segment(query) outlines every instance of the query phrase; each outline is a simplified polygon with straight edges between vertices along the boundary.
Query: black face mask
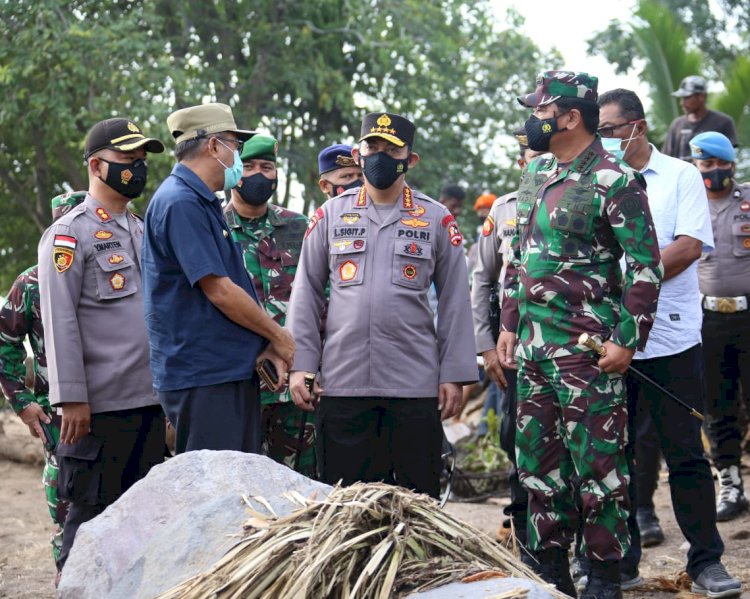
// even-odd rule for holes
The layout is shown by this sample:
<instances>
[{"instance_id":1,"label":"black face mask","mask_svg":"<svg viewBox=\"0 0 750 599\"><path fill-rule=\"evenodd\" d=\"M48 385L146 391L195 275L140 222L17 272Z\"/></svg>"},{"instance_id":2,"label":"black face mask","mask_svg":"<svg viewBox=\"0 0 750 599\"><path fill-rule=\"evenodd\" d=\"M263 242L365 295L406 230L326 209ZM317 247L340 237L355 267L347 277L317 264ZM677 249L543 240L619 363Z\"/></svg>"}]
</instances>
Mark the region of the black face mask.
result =
<instances>
[{"instance_id":1,"label":"black face mask","mask_svg":"<svg viewBox=\"0 0 750 599\"><path fill-rule=\"evenodd\" d=\"M277 186L277 178L269 179L261 173L257 173L251 176L241 178L240 183L236 188L241 198L246 204L254 206L259 206L267 202L273 194Z\"/></svg>"},{"instance_id":2,"label":"black face mask","mask_svg":"<svg viewBox=\"0 0 750 599\"><path fill-rule=\"evenodd\" d=\"M408 157L404 159L396 159L381 151L371 155L360 157L360 164L364 160L363 172L368 182L378 189L384 190L390 188L401 175L406 173L408 169Z\"/></svg>"},{"instance_id":3,"label":"black face mask","mask_svg":"<svg viewBox=\"0 0 750 599\"><path fill-rule=\"evenodd\" d=\"M358 188L362 186L361 180L357 179L347 184L334 184L331 182L326 180L332 187L332 191L329 191L327 195L331 198L335 197L341 194L345 191L351 189Z\"/></svg>"},{"instance_id":4,"label":"black face mask","mask_svg":"<svg viewBox=\"0 0 750 599\"><path fill-rule=\"evenodd\" d=\"M566 112L564 112L547 119L541 119L532 114L525 123L525 128L529 150L548 152L552 136L559 131L556 120Z\"/></svg>"},{"instance_id":5,"label":"black face mask","mask_svg":"<svg viewBox=\"0 0 750 599\"><path fill-rule=\"evenodd\" d=\"M711 191L721 191L729 188L732 182L733 173L731 168L727 169L720 169L718 168L711 171L705 172L702 173L704 183L707 189Z\"/></svg>"},{"instance_id":6,"label":"black face mask","mask_svg":"<svg viewBox=\"0 0 750 599\"><path fill-rule=\"evenodd\" d=\"M141 195L146 184L147 178L147 166L144 160L138 159L131 163L119 163L100 158L101 160L109 165L108 171L106 179L99 178L107 185L125 197L131 199L135 199Z\"/></svg>"}]
</instances>

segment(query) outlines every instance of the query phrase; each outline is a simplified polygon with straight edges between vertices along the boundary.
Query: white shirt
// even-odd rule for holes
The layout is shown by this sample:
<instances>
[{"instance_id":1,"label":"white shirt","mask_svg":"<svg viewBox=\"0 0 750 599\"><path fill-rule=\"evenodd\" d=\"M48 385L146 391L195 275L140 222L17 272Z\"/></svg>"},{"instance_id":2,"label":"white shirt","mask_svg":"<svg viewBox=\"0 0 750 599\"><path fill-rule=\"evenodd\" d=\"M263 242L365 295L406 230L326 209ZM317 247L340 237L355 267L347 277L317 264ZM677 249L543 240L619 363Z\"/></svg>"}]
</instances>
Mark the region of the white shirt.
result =
<instances>
[{"instance_id":1,"label":"white shirt","mask_svg":"<svg viewBox=\"0 0 750 599\"><path fill-rule=\"evenodd\" d=\"M699 172L695 166L686 162L663 154L651 145L652 152L648 163L641 171L647 182L648 202L655 226L660 250L673 243L678 236L686 235L702 242L704 252L713 250L714 242L706 189ZM698 259L680 274L662 283L655 320L644 351L635 353L634 359L646 359L674 355L701 343L702 312L697 270Z\"/></svg>"}]
</instances>

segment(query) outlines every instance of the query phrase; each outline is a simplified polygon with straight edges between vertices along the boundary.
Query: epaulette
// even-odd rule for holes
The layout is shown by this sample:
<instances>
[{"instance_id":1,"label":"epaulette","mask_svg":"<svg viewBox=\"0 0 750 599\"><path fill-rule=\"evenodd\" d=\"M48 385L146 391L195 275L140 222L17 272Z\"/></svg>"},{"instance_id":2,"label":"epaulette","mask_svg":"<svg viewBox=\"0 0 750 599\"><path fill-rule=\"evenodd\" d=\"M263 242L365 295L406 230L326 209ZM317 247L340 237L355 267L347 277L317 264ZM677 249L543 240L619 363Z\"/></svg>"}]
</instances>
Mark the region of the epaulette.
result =
<instances>
[{"instance_id":1,"label":"epaulette","mask_svg":"<svg viewBox=\"0 0 750 599\"><path fill-rule=\"evenodd\" d=\"M596 162L598 157L598 153L593 148L589 147L580 155L575 159L572 171L579 173L585 173L589 172Z\"/></svg>"}]
</instances>

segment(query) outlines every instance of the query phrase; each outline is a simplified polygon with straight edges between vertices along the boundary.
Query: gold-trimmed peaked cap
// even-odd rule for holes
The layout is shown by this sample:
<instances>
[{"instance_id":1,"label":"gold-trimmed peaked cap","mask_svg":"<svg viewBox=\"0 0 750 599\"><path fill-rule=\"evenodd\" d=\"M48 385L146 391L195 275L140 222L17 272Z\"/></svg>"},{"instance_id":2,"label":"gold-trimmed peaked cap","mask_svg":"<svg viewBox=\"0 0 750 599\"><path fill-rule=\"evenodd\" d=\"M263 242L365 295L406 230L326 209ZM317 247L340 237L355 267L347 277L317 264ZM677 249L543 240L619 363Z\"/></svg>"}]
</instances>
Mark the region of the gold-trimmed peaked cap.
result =
<instances>
[{"instance_id":1,"label":"gold-trimmed peaked cap","mask_svg":"<svg viewBox=\"0 0 750 599\"><path fill-rule=\"evenodd\" d=\"M234 132L239 140L246 141L255 135L255 131L238 129L230 106L220 103L207 103L201 105L184 108L174 112L167 117L167 124L176 144L192 139L223 132Z\"/></svg>"},{"instance_id":2,"label":"gold-trimmed peaked cap","mask_svg":"<svg viewBox=\"0 0 750 599\"><path fill-rule=\"evenodd\" d=\"M145 146L145 151L153 153L162 153L165 149L164 145L159 139L145 137L140 129L131 119L116 117L97 122L88 132L85 143L84 156L86 160L95 152L104 149L110 149L123 152L127 152Z\"/></svg>"},{"instance_id":3,"label":"gold-trimmed peaked cap","mask_svg":"<svg viewBox=\"0 0 750 599\"><path fill-rule=\"evenodd\" d=\"M406 145L412 147L416 128L414 123L403 117L395 114L384 112L375 112L366 114L363 118L360 137L359 141L374 137L379 137L385 139L390 142L399 147Z\"/></svg>"}]
</instances>

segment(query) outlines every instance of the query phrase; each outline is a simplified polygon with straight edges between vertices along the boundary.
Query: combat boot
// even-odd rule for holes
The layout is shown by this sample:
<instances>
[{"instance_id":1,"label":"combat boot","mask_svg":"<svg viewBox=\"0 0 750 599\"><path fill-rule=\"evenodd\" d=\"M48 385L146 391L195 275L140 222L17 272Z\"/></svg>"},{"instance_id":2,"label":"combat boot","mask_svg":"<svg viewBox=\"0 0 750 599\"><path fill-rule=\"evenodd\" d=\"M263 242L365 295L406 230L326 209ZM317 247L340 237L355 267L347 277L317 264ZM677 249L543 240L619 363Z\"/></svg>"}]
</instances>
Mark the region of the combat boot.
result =
<instances>
[{"instance_id":1,"label":"combat boot","mask_svg":"<svg viewBox=\"0 0 750 599\"><path fill-rule=\"evenodd\" d=\"M664 541L664 534L657 517L653 508L639 507L636 513L636 518L640 534L642 547L650 547L658 545Z\"/></svg>"},{"instance_id":2,"label":"combat boot","mask_svg":"<svg viewBox=\"0 0 750 599\"><path fill-rule=\"evenodd\" d=\"M621 587L620 574L620 565L619 561L607 561L591 560L590 571L586 587L581 595L580 599L623 599Z\"/></svg>"},{"instance_id":3,"label":"combat boot","mask_svg":"<svg viewBox=\"0 0 750 599\"><path fill-rule=\"evenodd\" d=\"M740 475L738 466L734 465L723 469L719 472L720 488L717 504L716 514L718 522L728 521L737 517L744 511L748 509L748 500L744 492L743 483Z\"/></svg>"},{"instance_id":4,"label":"combat boot","mask_svg":"<svg viewBox=\"0 0 750 599\"><path fill-rule=\"evenodd\" d=\"M541 550L537 555L538 563L534 565L534 569L539 576L546 582L555 586L560 592L564 593L573 598L577 598L577 593L571 576L567 550L556 548Z\"/></svg>"}]
</instances>

